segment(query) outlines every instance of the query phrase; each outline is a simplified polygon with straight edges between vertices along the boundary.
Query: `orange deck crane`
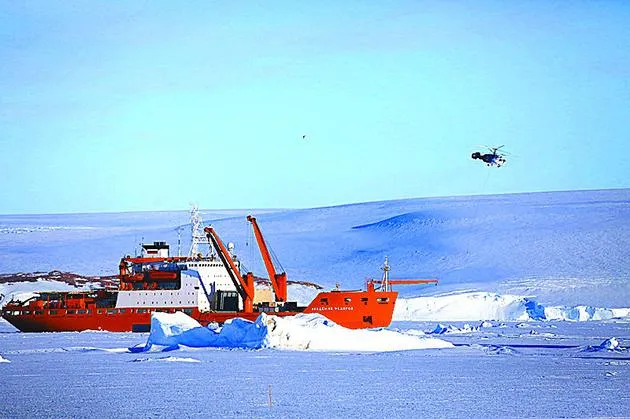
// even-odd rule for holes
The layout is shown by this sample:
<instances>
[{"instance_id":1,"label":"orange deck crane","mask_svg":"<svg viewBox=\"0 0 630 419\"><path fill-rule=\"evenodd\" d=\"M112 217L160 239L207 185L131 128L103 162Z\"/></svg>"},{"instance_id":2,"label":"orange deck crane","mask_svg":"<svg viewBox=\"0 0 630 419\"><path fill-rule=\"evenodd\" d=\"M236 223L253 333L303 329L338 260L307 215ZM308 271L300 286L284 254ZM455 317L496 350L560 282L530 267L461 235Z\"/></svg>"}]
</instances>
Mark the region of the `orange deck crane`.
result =
<instances>
[{"instance_id":1,"label":"orange deck crane","mask_svg":"<svg viewBox=\"0 0 630 419\"><path fill-rule=\"evenodd\" d=\"M259 249L274 291L276 302L287 302L287 277L286 272L277 273L273 263L271 257L268 247L263 237L255 217L248 215L247 219L252 225Z\"/></svg>"},{"instance_id":2,"label":"orange deck crane","mask_svg":"<svg viewBox=\"0 0 630 419\"><path fill-rule=\"evenodd\" d=\"M222 242L215 230L211 227L205 227L204 231L216 250L220 258L227 270L239 294L243 300L243 304L244 312L249 313L253 313L253 304L255 292L253 273L249 272L243 277L240 273L239 270L229 252Z\"/></svg>"}]
</instances>

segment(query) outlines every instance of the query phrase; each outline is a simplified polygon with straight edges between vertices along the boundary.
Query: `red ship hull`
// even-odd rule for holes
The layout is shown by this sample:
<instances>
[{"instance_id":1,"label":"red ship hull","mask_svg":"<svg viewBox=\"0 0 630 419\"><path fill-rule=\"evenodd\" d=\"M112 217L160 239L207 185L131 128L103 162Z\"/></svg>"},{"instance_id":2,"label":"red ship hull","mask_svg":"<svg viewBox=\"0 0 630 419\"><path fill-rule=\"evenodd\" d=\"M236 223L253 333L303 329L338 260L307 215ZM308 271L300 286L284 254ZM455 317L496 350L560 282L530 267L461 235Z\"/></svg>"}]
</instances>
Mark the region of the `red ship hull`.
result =
<instances>
[{"instance_id":1,"label":"red ship hull","mask_svg":"<svg viewBox=\"0 0 630 419\"><path fill-rule=\"evenodd\" d=\"M23 332L71 332L91 330L118 332L141 332L150 330L151 312L138 313L137 310L126 309L120 314L119 309L111 310L102 310L102 313L95 313L89 310L81 314L75 314L76 310L66 310L62 309L52 310L39 310L42 314L27 310L17 314L16 310L10 311L5 309L2 316L16 328Z\"/></svg>"},{"instance_id":2,"label":"red ship hull","mask_svg":"<svg viewBox=\"0 0 630 419\"><path fill-rule=\"evenodd\" d=\"M155 311L173 313L180 310L204 325L213 322L221 324L230 319L238 317L253 321L263 312L271 315L288 316L304 313L315 313L323 315L341 326L352 329L386 327L391 323L398 292L379 292L369 289L365 291L334 291L321 293L302 311L275 311L271 307L264 311L244 312L201 312L196 308L187 307L146 309L120 308L96 308L90 305L83 309L70 309L64 308L46 309L37 305L25 306L9 304L2 309L2 317L22 332L62 332L94 330L116 332L149 332L151 322L151 313Z\"/></svg>"},{"instance_id":3,"label":"red ship hull","mask_svg":"<svg viewBox=\"0 0 630 419\"><path fill-rule=\"evenodd\" d=\"M52 310L57 312L53 316L47 311L41 314L27 313L21 313L17 315L4 315L5 319L22 332L69 332L90 331L129 332L148 332L150 328L152 311L174 313L178 311L191 312L191 316L204 325L212 322L223 323L229 319L237 317L245 318L254 321L260 313L221 312L217 313L200 313L196 310L183 309L167 309L147 311L140 313L131 309L122 309L110 310L110 314L96 314L91 312L83 314L67 314L67 310ZM283 312L273 314L290 315L298 313Z\"/></svg>"}]
</instances>

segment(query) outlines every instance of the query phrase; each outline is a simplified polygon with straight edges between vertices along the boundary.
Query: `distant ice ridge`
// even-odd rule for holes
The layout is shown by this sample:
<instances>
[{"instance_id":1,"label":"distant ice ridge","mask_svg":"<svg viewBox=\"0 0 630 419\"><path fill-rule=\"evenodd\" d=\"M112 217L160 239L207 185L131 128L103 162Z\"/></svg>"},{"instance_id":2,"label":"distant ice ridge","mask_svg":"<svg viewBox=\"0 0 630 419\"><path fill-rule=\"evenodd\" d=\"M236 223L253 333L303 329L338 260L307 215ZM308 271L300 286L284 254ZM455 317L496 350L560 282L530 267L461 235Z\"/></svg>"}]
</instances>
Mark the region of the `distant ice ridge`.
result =
<instances>
[{"instance_id":1,"label":"distant ice ridge","mask_svg":"<svg viewBox=\"0 0 630 419\"><path fill-rule=\"evenodd\" d=\"M48 232L58 230L90 230L95 229L94 227L72 226L41 226L19 227L8 227L0 226L0 234L23 234L39 232Z\"/></svg>"},{"instance_id":2,"label":"distant ice ridge","mask_svg":"<svg viewBox=\"0 0 630 419\"><path fill-rule=\"evenodd\" d=\"M198 322L181 312L171 314L158 312L152 314L151 331L146 345L129 349L133 352L144 352L154 350L156 346L161 350L177 349L181 345L192 347L211 347L257 349L266 348L289 350L346 352L378 352L438 348L449 348L453 345L443 340L388 330L352 330L344 328L317 314L302 314L284 318L262 314L253 322L238 318L230 320L222 327L202 327Z\"/></svg>"},{"instance_id":3,"label":"distant ice ridge","mask_svg":"<svg viewBox=\"0 0 630 419\"><path fill-rule=\"evenodd\" d=\"M600 308L588 306L555 306L545 307L534 300L526 297L514 295L502 295L485 292L466 292L439 296L410 298L397 300L393 319L397 321L481 321L485 320L508 321L551 320L576 321L602 320L630 317L630 308Z\"/></svg>"}]
</instances>

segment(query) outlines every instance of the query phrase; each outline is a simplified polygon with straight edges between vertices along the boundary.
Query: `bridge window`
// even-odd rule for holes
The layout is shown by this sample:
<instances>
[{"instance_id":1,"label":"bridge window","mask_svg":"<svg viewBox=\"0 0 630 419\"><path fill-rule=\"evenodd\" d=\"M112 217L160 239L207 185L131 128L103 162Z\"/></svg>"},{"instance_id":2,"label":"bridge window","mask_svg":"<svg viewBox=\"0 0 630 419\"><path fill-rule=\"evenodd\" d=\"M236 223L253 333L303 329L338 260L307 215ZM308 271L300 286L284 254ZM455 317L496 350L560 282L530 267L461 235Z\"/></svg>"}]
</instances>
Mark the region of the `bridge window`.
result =
<instances>
[{"instance_id":1,"label":"bridge window","mask_svg":"<svg viewBox=\"0 0 630 419\"><path fill-rule=\"evenodd\" d=\"M389 298L387 297L380 297L382 298L377 298L377 302L380 304L385 304L389 302Z\"/></svg>"}]
</instances>

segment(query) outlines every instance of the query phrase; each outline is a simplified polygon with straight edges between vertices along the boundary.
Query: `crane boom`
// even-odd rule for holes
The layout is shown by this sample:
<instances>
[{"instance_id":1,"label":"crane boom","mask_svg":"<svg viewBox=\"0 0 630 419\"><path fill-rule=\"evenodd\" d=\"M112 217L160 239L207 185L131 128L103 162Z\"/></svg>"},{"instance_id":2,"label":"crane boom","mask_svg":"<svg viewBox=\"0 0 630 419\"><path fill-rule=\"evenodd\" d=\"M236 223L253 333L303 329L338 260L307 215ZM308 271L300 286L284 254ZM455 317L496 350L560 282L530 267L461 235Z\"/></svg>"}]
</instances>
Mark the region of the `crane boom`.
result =
<instances>
[{"instance_id":1,"label":"crane boom","mask_svg":"<svg viewBox=\"0 0 630 419\"><path fill-rule=\"evenodd\" d=\"M395 285L398 284L405 284L409 285L414 284L436 284L440 281L436 279L424 279L402 280L396 280L388 279L389 284ZM372 280L373 283L380 284L384 283L384 281L382 280Z\"/></svg>"},{"instance_id":2,"label":"crane boom","mask_svg":"<svg viewBox=\"0 0 630 419\"><path fill-rule=\"evenodd\" d=\"M228 251L225 247L215 230L211 227L205 227L204 231L209 239L210 239L220 258L227 270L239 294L243 300L244 310L246 312L253 312L253 303L255 291L253 274L249 273L243 278Z\"/></svg>"},{"instance_id":3,"label":"crane boom","mask_svg":"<svg viewBox=\"0 0 630 419\"><path fill-rule=\"evenodd\" d=\"M248 215L247 220L251 222L261 255L270 279L274 291L275 297L277 302L287 302L287 277L286 272L277 273L273 264L269 250L258 225L255 217Z\"/></svg>"}]
</instances>

